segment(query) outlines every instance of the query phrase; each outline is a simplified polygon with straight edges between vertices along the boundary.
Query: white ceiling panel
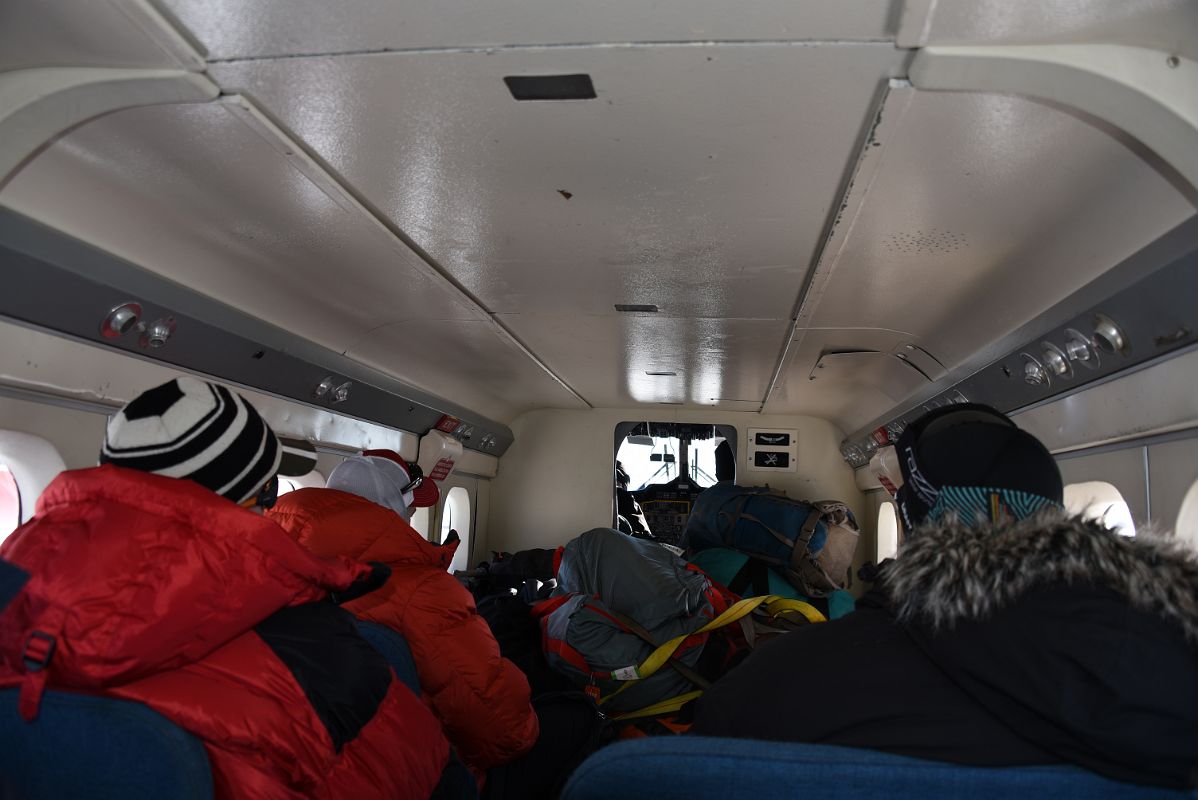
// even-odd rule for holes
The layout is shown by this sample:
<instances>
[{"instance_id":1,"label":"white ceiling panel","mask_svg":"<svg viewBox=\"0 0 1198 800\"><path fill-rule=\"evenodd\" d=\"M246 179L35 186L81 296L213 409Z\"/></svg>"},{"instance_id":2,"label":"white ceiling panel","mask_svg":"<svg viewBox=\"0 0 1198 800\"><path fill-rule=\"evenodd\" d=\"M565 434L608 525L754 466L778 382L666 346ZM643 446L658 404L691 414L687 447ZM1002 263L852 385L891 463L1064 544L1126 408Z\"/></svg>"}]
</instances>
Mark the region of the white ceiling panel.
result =
<instances>
[{"instance_id":1,"label":"white ceiling panel","mask_svg":"<svg viewBox=\"0 0 1198 800\"><path fill-rule=\"evenodd\" d=\"M882 327L904 331L951 370L986 346L1022 325L1193 214L1194 208L1170 183L1128 147L1088 123L1046 105L1010 96L900 91L909 102L906 113L887 127L873 180L856 184L847 205L861 210L838 226L819 273L829 275L827 286L804 307L792 359L766 410L811 412L812 391L803 386L821 349L806 342L808 335L825 342L828 334L805 329ZM867 422L875 415L854 411L856 401L846 389L836 418L846 430Z\"/></svg>"},{"instance_id":2,"label":"white ceiling panel","mask_svg":"<svg viewBox=\"0 0 1198 800\"><path fill-rule=\"evenodd\" d=\"M644 47L294 59L214 65L210 72L227 89L250 94L307 143L493 312L613 314L616 303L655 303L670 317L788 318L879 87L904 56L888 45ZM599 99L562 102L516 102L501 80L506 75L590 73Z\"/></svg>"},{"instance_id":3,"label":"white ceiling panel","mask_svg":"<svg viewBox=\"0 0 1198 800\"><path fill-rule=\"evenodd\" d=\"M872 419L892 409L908 395L925 387L930 381L909 366L902 364L895 354L901 354L919 367L933 380L944 374L938 365L919 350L916 338L904 331L861 329L815 329L802 332L792 347L788 368L782 374L768 404L768 408L802 408L805 413L831 420L844 430L851 430L861 419ZM821 360L827 353L860 352L859 360L849 356L838 363L835 358Z\"/></svg>"},{"instance_id":4,"label":"white ceiling panel","mask_svg":"<svg viewBox=\"0 0 1198 800\"><path fill-rule=\"evenodd\" d=\"M552 368L595 406L614 407L661 403L722 407L734 410L758 410L779 350L788 330L786 321L663 317L652 313L616 316L527 314L500 318L512 328L519 328L523 340ZM647 372L675 372L671 375L650 376Z\"/></svg>"},{"instance_id":5,"label":"white ceiling panel","mask_svg":"<svg viewBox=\"0 0 1198 800\"><path fill-rule=\"evenodd\" d=\"M205 46L213 59L511 45L643 42L786 40L882 40L893 36L892 0L754 0L748 4L731 0L609 0L600 4L583 0L442 0L420 3L386 0L212 0L165 0L165 4Z\"/></svg>"},{"instance_id":6,"label":"white ceiling panel","mask_svg":"<svg viewBox=\"0 0 1198 800\"><path fill-rule=\"evenodd\" d=\"M163 25L160 17L147 3L127 0L6 0L0 3L0 71L45 67L173 68L202 69L203 63L169 27Z\"/></svg>"},{"instance_id":7,"label":"white ceiling panel","mask_svg":"<svg viewBox=\"0 0 1198 800\"><path fill-rule=\"evenodd\" d=\"M339 205L223 103L133 109L104 117L69 134L34 160L0 194L5 205L280 327L304 330L309 339L339 351L351 346L364 331L400 319L473 319L479 316L417 272L411 257L360 214Z\"/></svg>"},{"instance_id":8,"label":"white ceiling panel","mask_svg":"<svg viewBox=\"0 0 1198 800\"><path fill-rule=\"evenodd\" d=\"M579 404L496 331L485 315L439 278L427 278L428 266L384 229L335 192L308 177L279 145L247 122L240 108L230 102L135 109L106 116L68 134L32 161L0 193L0 203L129 260L181 284L339 352L369 352L371 364L406 382L493 417L509 420L512 409L531 400L566 406ZM385 353L368 349L375 331L398 323L416 324L416 339L432 339L481 361L529 362L519 381L481 381L464 391L452 378L452 360L427 372L399 346ZM484 337L466 325L483 319Z\"/></svg>"},{"instance_id":9,"label":"white ceiling panel","mask_svg":"<svg viewBox=\"0 0 1198 800\"><path fill-rule=\"evenodd\" d=\"M934 0L917 0L908 4L926 13L913 15L908 24L920 27L912 44L928 45L987 44L1091 43L1119 44L1157 49L1167 53L1198 55L1198 4L1190 0L971 0L967 2L938 2Z\"/></svg>"},{"instance_id":10,"label":"white ceiling panel","mask_svg":"<svg viewBox=\"0 0 1198 800\"><path fill-rule=\"evenodd\" d=\"M501 343L492 321L459 321L450 323L397 322L371 331L345 352L351 358L387 372L467 407L480 410L498 420L509 422L524 411L542 407L581 408L586 406L516 348Z\"/></svg>"}]
</instances>

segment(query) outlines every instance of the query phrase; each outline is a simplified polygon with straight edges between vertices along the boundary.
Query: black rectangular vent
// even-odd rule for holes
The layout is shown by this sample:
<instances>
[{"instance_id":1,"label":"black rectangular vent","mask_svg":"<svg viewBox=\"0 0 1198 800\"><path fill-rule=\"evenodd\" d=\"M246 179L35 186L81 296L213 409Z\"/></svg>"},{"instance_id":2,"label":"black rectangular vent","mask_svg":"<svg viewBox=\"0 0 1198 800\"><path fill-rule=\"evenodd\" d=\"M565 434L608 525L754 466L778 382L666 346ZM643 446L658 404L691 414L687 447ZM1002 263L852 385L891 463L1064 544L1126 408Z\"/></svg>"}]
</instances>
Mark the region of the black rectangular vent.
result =
<instances>
[{"instance_id":1,"label":"black rectangular vent","mask_svg":"<svg viewBox=\"0 0 1198 800\"><path fill-rule=\"evenodd\" d=\"M662 377L671 376L676 376L678 372L674 371L647 371L644 373L648 376Z\"/></svg>"},{"instance_id":2,"label":"black rectangular vent","mask_svg":"<svg viewBox=\"0 0 1198 800\"><path fill-rule=\"evenodd\" d=\"M519 101L550 101L595 99L596 95L591 77L585 74L567 75L525 76L505 76L504 80L514 98Z\"/></svg>"},{"instance_id":3,"label":"black rectangular vent","mask_svg":"<svg viewBox=\"0 0 1198 800\"><path fill-rule=\"evenodd\" d=\"M639 312L650 313L655 313L659 311L658 306L653 304L615 304L615 308L618 312L625 313L635 313Z\"/></svg>"}]
</instances>

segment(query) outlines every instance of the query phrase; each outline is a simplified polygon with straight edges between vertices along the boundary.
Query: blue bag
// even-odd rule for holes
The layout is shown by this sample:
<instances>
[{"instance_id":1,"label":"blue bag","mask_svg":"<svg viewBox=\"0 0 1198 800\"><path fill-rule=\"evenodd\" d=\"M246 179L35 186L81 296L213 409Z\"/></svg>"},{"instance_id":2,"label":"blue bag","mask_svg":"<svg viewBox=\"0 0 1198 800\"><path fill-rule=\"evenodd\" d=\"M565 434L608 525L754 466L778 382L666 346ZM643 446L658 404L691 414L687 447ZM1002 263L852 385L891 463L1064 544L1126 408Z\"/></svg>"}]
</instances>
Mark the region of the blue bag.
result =
<instances>
[{"instance_id":1,"label":"blue bag","mask_svg":"<svg viewBox=\"0 0 1198 800\"><path fill-rule=\"evenodd\" d=\"M692 552L718 547L729 547L764 562L780 574L799 591L810 597L825 597L848 584L848 576L859 538L859 529L852 513L844 504L834 501L809 502L792 499L767 487L744 487L729 483L720 483L703 491L696 500L686 528L684 546Z\"/></svg>"}]
</instances>

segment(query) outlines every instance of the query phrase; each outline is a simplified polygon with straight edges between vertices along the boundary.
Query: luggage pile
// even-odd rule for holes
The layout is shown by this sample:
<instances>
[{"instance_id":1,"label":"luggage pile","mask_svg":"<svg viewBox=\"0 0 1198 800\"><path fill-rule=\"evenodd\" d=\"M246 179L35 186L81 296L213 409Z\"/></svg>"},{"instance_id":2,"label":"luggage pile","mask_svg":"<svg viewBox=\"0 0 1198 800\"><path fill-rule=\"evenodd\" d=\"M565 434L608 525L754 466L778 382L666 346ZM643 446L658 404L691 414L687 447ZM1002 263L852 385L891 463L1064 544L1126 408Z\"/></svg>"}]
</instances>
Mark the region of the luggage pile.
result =
<instances>
[{"instance_id":1,"label":"luggage pile","mask_svg":"<svg viewBox=\"0 0 1198 800\"><path fill-rule=\"evenodd\" d=\"M735 665L762 636L784 632L798 626L826 620L826 616L809 603L773 595L739 598L666 546L631 538L611 529L593 529L568 544L561 554L556 596L533 608L542 621L543 644L551 665L583 687L600 706L620 721L657 717L679 710Z\"/></svg>"},{"instance_id":2,"label":"luggage pile","mask_svg":"<svg viewBox=\"0 0 1198 800\"><path fill-rule=\"evenodd\" d=\"M530 551L496 560L473 587L494 593L477 604L507 656L529 676L534 706L544 713L541 738L533 752L504 769L487 797L554 796L564 770L613 738L684 731L691 702L736 664L764 637L825 620L839 595L852 599L843 591L859 533L851 512L840 503L802 503L764 489L718 484L700 495L686 532L695 563L689 562L674 549L608 528L591 529L556 551Z\"/></svg>"}]
</instances>

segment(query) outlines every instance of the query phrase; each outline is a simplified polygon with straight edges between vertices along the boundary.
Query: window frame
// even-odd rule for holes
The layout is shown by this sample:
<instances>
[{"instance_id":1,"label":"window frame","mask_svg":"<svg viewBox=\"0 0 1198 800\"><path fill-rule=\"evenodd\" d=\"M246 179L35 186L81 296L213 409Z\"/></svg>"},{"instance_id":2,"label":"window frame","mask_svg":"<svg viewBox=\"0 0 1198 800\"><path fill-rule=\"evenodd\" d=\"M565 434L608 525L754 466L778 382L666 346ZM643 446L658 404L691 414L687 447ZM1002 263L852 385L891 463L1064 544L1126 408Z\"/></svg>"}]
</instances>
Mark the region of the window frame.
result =
<instances>
[{"instance_id":1,"label":"window frame","mask_svg":"<svg viewBox=\"0 0 1198 800\"><path fill-rule=\"evenodd\" d=\"M638 426L645 424L682 424L714 427L716 436L724 438L728 443L732 452L734 469L733 483L740 477L739 453L740 431L735 425L711 423L650 420L635 420L616 423L613 434L613 447L610 464L611 476L611 495L612 509L610 526L618 529L618 490L615 480L615 472L620 446L628 435Z\"/></svg>"},{"instance_id":2,"label":"window frame","mask_svg":"<svg viewBox=\"0 0 1198 800\"><path fill-rule=\"evenodd\" d=\"M22 525L23 509L24 502L18 481L7 463L0 463L0 494L6 494L10 493L15 502L14 514L12 518L6 519L0 518L0 544Z\"/></svg>"},{"instance_id":3,"label":"window frame","mask_svg":"<svg viewBox=\"0 0 1198 800\"><path fill-rule=\"evenodd\" d=\"M1179 510L1174 530L1174 537L1190 546L1193 550L1198 550L1198 479L1195 479L1183 497Z\"/></svg>"},{"instance_id":4,"label":"window frame","mask_svg":"<svg viewBox=\"0 0 1198 800\"><path fill-rule=\"evenodd\" d=\"M429 507L417 507L412 510L412 515L409 524L415 530L425 539L431 541L430 537L432 516L432 509Z\"/></svg>"},{"instance_id":5,"label":"window frame","mask_svg":"<svg viewBox=\"0 0 1198 800\"><path fill-rule=\"evenodd\" d=\"M303 488L325 488L327 480L323 473L316 469L314 469L309 472L301 476L279 476L279 497L291 492ZM290 483L292 488L284 490L283 485L284 482Z\"/></svg>"},{"instance_id":6,"label":"window frame","mask_svg":"<svg viewBox=\"0 0 1198 800\"><path fill-rule=\"evenodd\" d=\"M1085 519L1098 521L1120 534L1133 539L1137 534L1137 527L1126 499L1118 487L1108 481L1090 480L1071 483L1063 487L1063 504L1070 515L1080 515ZM1102 506L1106 506L1102 513L1097 513ZM1081 504L1081 499L1085 499L1085 505ZM1112 510L1116 512L1111 520Z\"/></svg>"},{"instance_id":7,"label":"window frame","mask_svg":"<svg viewBox=\"0 0 1198 800\"><path fill-rule=\"evenodd\" d=\"M460 540L457 550L448 568L450 574L456 570L464 570L469 568L473 533L473 512L469 489L461 486L452 486L445 492L440 504L438 532L438 542L443 543L450 530L456 530ZM455 518L460 514L465 515L465 524L461 526L455 523Z\"/></svg>"},{"instance_id":8,"label":"window frame","mask_svg":"<svg viewBox=\"0 0 1198 800\"><path fill-rule=\"evenodd\" d=\"M16 484L20 500L19 518L22 525L34 515L37 499L58 474L66 470L65 462L56 447L43 437L11 429L0 429L0 463L7 466Z\"/></svg>"},{"instance_id":9,"label":"window frame","mask_svg":"<svg viewBox=\"0 0 1198 800\"><path fill-rule=\"evenodd\" d=\"M888 496L878 505L875 533L875 564L879 564L886 559L895 557L902 540L902 526L899 517L897 503ZM889 553L883 554L883 515L888 508L891 514L887 520L887 528L893 527L893 545L888 547Z\"/></svg>"}]
</instances>

